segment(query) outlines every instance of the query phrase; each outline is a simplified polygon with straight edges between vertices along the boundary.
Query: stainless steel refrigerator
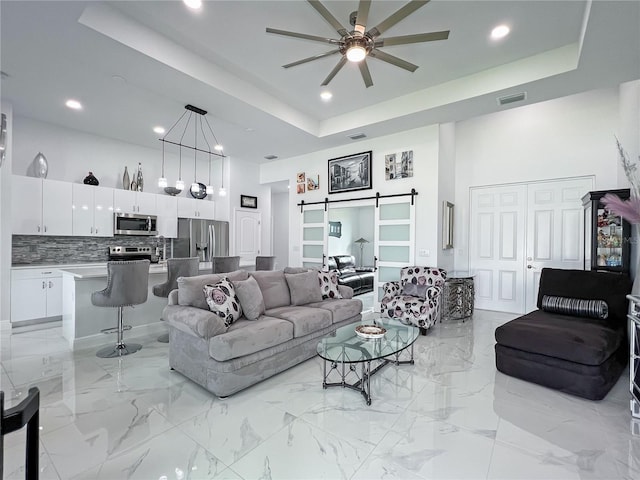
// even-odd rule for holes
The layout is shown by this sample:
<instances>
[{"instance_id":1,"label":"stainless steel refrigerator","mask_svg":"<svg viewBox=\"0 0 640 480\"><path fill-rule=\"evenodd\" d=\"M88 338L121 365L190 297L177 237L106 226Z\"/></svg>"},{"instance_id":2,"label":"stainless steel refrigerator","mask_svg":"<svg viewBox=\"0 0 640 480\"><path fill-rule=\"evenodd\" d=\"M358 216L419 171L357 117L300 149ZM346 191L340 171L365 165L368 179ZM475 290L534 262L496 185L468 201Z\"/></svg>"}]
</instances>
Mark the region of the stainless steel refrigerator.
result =
<instances>
[{"instance_id":1,"label":"stainless steel refrigerator","mask_svg":"<svg viewBox=\"0 0 640 480\"><path fill-rule=\"evenodd\" d=\"M198 219L178 218L178 237L174 240L173 247L173 257L199 257L202 262L210 262L213 256L229 256L229 223L225 221L203 220Z\"/></svg>"}]
</instances>

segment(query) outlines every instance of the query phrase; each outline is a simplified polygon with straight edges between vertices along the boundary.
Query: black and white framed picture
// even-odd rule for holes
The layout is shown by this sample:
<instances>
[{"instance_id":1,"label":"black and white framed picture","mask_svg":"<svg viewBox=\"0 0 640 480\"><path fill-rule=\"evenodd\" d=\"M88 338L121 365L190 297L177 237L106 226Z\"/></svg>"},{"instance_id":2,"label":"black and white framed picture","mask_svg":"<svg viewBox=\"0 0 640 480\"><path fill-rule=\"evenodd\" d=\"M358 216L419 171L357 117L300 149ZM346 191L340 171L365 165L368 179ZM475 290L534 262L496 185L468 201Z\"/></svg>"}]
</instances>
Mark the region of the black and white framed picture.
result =
<instances>
[{"instance_id":1,"label":"black and white framed picture","mask_svg":"<svg viewBox=\"0 0 640 480\"><path fill-rule=\"evenodd\" d=\"M257 197L253 196L251 196L241 195L241 207L244 208L257 208Z\"/></svg>"},{"instance_id":2,"label":"black and white framed picture","mask_svg":"<svg viewBox=\"0 0 640 480\"><path fill-rule=\"evenodd\" d=\"M342 157L335 158L328 161L329 194L368 189L372 189L372 175L371 171L372 151L368 151Z\"/></svg>"},{"instance_id":3,"label":"black and white framed picture","mask_svg":"<svg viewBox=\"0 0 640 480\"><path fill-rule=\"evenodd\" d=\"M413 150L407 150L409 151L404 151L399 154L396 153L385 155L385 180L392 180L413 177Z\"/></svg>"}]
</instances>

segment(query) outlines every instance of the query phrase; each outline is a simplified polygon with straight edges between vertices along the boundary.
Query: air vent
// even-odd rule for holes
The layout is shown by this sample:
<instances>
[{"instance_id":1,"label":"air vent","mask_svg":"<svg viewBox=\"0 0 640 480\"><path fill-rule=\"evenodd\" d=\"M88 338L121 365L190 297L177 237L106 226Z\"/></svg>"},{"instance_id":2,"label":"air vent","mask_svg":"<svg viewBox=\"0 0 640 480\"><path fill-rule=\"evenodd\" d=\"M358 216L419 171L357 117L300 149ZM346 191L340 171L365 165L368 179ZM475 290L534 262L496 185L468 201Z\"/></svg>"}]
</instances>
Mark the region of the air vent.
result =
<instances>
[{"instance_id":1,"label":"air vent","mask_svg":"<svg viewBox=\"0 0 640 480\"><path fill-rule=\"evenodd\" d=\"M525 100L527 96L526 92L522 92L516 94L499 97L498 96L497 101L498 105L505 105Z\"/></svg>"},{"instance_id":2,"label":"air vent","mask_svg":"<svg viewBox=\"0 0 640 480\"><path fill-rule=\"evenodd\" d=\"M278 156L276 155L270 154L272 155L268 155L264 156L265 159L270 160L274 160L278 158Z\"/></svg>"},{"instance_id":3,"label":"air vent","mask_svg":"<svg viewBox=\"0 0 640 480\"><path fill-rule=\"evenodd\" d=\"M358 140L364 138L366 138L366 135L363 133L357 133L349 135L346 136L352 140Z\"/></svg>"}]
</instances>

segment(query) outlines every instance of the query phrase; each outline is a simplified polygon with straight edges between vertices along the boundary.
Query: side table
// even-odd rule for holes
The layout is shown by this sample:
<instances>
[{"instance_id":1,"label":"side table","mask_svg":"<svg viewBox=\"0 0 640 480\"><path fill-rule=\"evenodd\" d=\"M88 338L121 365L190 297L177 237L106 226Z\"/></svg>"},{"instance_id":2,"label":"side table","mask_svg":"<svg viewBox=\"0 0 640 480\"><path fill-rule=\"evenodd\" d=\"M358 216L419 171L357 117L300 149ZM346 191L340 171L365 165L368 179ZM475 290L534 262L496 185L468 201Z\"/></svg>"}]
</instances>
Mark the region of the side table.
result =
<instances>
[{"instance_id":1,"label":"side table","mask_svg":"<svg viewBox=\"0 0 640 480\"><path fill-rule=\"evenodd\" d=\"M444 319L460 319L465 320L473 315L474 307L474 273L467 271L452 271L447 273L447 278L444 285L444 299L443 303L444 309L442 313Z\"/></svg>"},{"instance_id":2,"label":"side table","mask_svg":"<svg viewBox=\"0 0 640 480\"><path fill-rule=\"evenodd\" d=\"M636 418L640 419L640 296L632 295L627 295L627 298L630 302L628 318L629 322L628 328L630 351L630 391L631 395L630 406L632 416ZM636 428L631 429L635 435L640 435L640 426L636 432Z\"/></svg>"}]
</instances>

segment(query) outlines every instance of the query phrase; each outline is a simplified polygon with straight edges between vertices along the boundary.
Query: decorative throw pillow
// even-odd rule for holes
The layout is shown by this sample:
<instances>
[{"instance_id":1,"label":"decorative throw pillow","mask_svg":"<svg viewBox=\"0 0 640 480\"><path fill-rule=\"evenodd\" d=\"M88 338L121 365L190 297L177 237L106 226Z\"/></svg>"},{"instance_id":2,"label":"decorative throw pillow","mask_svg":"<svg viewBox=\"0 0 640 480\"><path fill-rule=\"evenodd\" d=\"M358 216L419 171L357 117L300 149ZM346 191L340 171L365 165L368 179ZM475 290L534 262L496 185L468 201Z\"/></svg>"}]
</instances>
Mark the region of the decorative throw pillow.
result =
<instances>
[{"instance_id":1,"label":"decorative throw pillow","mask_svg":"<svg viewBox=\"0 0 640 480\"><path fill-rule=\"evenodd\" d=\"M249 320L257 320L265 311L265 304L262 292L256 279L251 276L246 280L233 282L234 287L245 317Z\"/></svg>"},{"instance_id":2,"label":"decorative throw pillow","mask_svg":"<svg viewBox=\"0 0 640 480\"><path fill-rule=\"evenodd\" d=\"M591 300L563 297L544 295L541 304L542 310L550 312L559 313L575 316L581 316L599 319L606 319L608 316L608 306L606 302L602 300Z\"/></svg>"},{"instance_id":3,"label":"decorative throw pillow","mask_svg":"<svg viewBox=\"0 0 640 480\"><path fill-rule=\"evenodd\" d=\"M322 299L339 299L343 298L339 291L338 286L338 274L335 270L327 272L322 271L318 272L318 277L320 285L321 291Z\"/></svg>"},{"instance_id":4,"label":"decorative throw pillow","mask_svg":"<svg viewBox=\"0 0 640 480\"><path fill-rule=\"evenodd\" d=\"M318 273L315 269L308 272L296 274L285 274L286 280L290 291L291 301L291 305L304 305L310 303L322 301L322 296L318 281Z\"/></svg>"},{"instance_id":5,"label":"decorative throw pillow","mask_svg":"<svg viewBox=\"0 0 640 480\"><path fill-rule=\"evenodd\" d=\"M242 314L242 309L234 287L230 280L226 277L215 284L208 284L203 287L205 297L210 310L224 320L226 327L229 327L232 323L240 318Z\"/></svg>"},{"instance_id":6,"label":"decorative throw pillow","mask_svg":"<svg viewBox=\"0 0 640 480\"><path fill-rule=\"evenodd\" d=\"M403 286L402 295L417 297L424 299L426 298L426 291L429 286L427 285L420 285L408 282Z\"/></svg>"}]
</instances>

